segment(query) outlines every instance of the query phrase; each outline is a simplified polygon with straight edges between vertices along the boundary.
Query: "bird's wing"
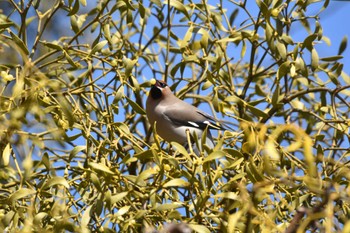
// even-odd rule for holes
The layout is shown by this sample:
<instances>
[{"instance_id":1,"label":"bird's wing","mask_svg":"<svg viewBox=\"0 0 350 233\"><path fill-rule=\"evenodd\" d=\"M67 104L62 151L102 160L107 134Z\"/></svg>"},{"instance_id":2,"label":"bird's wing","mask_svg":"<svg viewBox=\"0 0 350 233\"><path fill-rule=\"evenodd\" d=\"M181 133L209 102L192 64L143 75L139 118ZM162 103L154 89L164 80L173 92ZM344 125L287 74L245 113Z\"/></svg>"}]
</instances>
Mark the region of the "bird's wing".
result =
<instances>
[{"instance_id":1,"label":"bird's wing","mask_svg":"<svg viewBox=\"0 0 350 233\"><path fill-rule=\"evenodd\" d=\"M224 129L219 124L218 126L217 122L214 117L213 117L208 114L201 111L195 107L189 104L187 105L181 105L184 107L174 106L168 107L164 112L165 117L176 125L181 126L185 126L197 128L202 129L204 130L205 128L221 130Z\"/></svg>"},{"instance_id":2,"label":"bird's wing","mask_svg":"<svg viewBox=\"0 0 350 233\"><path fill-rule=\"evenodd\" d=\"M224 130L225 130L225 127L223 127L221 122L216 119L212 116L204 112L197 110L197 113L201 115L207 119L206 121L208 125L209 125L211 129Z\"/></svg>"}]
</instances>

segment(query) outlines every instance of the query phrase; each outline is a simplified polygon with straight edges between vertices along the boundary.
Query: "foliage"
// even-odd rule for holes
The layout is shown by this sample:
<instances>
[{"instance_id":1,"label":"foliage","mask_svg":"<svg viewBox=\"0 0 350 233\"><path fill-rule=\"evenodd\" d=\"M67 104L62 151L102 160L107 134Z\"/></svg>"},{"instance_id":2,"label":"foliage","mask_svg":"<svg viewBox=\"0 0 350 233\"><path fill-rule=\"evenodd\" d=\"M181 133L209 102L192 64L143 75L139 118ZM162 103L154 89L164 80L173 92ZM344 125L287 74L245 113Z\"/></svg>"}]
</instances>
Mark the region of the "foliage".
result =
<instances>
[{"instance_id":1,"label":"foliage","mask_svg":"<svg viewBox=\"0 0 350 233\"><path fill-rule=\"evenodd\" d=\"M348 42L345 37L340 45L338 53L331 57L319 57L318 42L329 40L323 34L319 13L327 9L328 2L287 0L194 2L190 1L118 1L102 0L94 3L84 0L18 1L9 0L1 3L0 26L1 59L0 140L1 167L0 174L0 227L2 231L59 232L63 231L86 232L138 232L148 227L160 228L167 222L185 222L195 232L301 232L308 230L334 232L350 228L349 185L349 76L343 72L342 56ZM144 102L151 78L163 79L170 83L178 96L202 107L204 103L226 120L230 121L234 130L219 133L216 147L197 156L175 143L166 143L153 136L143 109ZM300 38L292 35L295 30L302 31Z\"/></svg>"}]
</instances>

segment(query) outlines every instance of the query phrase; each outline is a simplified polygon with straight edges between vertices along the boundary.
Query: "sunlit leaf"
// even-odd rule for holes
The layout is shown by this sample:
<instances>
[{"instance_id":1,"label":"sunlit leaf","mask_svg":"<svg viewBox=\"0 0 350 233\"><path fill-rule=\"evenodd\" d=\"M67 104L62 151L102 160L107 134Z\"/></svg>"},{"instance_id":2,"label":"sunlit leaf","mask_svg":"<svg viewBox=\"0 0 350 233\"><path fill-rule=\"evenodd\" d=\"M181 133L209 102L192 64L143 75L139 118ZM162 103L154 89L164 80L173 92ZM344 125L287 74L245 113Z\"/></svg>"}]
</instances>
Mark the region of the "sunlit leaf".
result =
<instances>
[{"instance_id":1,"label":"sunlit leaf","mask_svg":"<svg viewBox=\"0 0 350 233\"><path fill-rule=\"evenodd\" d=\"M45 212L40 212L36 214L33 221L35 223L33 224L39 225L43 224L43 222L45 219L46 218L50 215L49 214Z\"/></svg>"},{"instance_id":2,"label":"sunlit leaf","mask_svg":"<svg viewBox=\"0 0 350 233\"><path fill-rule=\"evenodd\" d=\"M77 65L69 54L65 51L64 50L64 54L68 62L72 67L77 68Z\"/></svg>"},{"instance_id":3,"label":"sunlit leaf","mask_svg":"<svg viewBox=\"0 0 350 233\"><path fill-rule=\"evenodd\" d=\"M144 109L142 108L135 102L126 96L125 97L125 98L131 106L135 112L139 113L140 114L145 115L146 113Z\"/></svg>"},{"instance_id":4,"label":"sunlit leaf","mask_svg":"<svg viewBox=\"0 0 350 233\"><path fill-rule=\"evenodd\" d=\"M52 187L52 186L61 185L67 188L68 190L70 187L70 186L67 181L64 177L60 177L56 176L58 177L53 177L46 182L42 188L43 189L48 189Z\"/></svg>"},{"instance_id":5,"label":"sunlit leaf","mask_svg":"<svg viewBox=\"0 0 350 233\"><path fill-rule=\"evenodd\" d=\"M278 54L283 60L286 59L287 55L286 46L284 44L277 41L276 43L276 47L278 52Z\"/></svg>"},{"instance_id":6,"label":"sunlit leaf","mask_svg":"<svg viewBox=\"0 0 350 233\"><path fill-rule=\"evenodd\" d=\"M120 201L125 198L128 194L128 192L122 192L117 194L112 196L111 197L111 201L110 199L111 205L112 205Z\"/></svg>"},{"instance_id":7,"label":"sunlit leaf","mask_svg":"<svg viewBox=\"0 0 350 233\"><path fill-rule=\"evenodd\" d=\"M80 152L86 149L86 146L76 146L76 148L75 146L71 152L70 151L69 157L69 161L70 161Z\"/></svg>"},{"instance_id":8,"label":"sunlit leaf","mask_svg":"<svg viewBox=\"0 0 350 233\"><path fill-rule=\"evenodd\" d=\"M99 171L105 172L109 174L115 174L105 165L100 163L90 162L89 165L92 169Z\"/></svg>"},{"instance_id":9,"label":"sunlit leaf","mask_svg":"<svg viewBox=\"0 0 350 233\"><path fill-rule=\"evenodd\" d=\"M238 193L230 192L225 192L223 193L222 193L215 195L215 198L225 198L235 200L239 199L239 195L236 194Z\"/></svg>"},{"instance_id":10,"label":"sunlit leaf","mask_svg":"<svg viewBox=\"0 0 350 233\"><path fill-rule=\"evenodd\" d=\"M316 49L312 49L311 52L311 68L314 70L316 70L318 66L319 60L318 55Z\"/></svg>"},{"instance_id":11,"label":"sunlit leaf","mask_svg":"<svg viewBox=\"0 0 350 233\"><path fill-rule=\"evenodd\" d=\"M36 191L32 189L24 188L22 188L12 194L9 198L10 203L12 203L20 199L27 197L36 193Z\"/></svg>"},{"instance_id":12,"label":"sunlit leaf","mask_svg":"<svg viewBox=\"0 0 350 233\"><path fill-rule=\"evenodd\" d=\"M58 42L43 42L45 41L41 42L42 43L46 46L53 49L61 51L63 50L62 46L60 46Z\"/></svg>"},{"instance_id":13,"label":"sunlit leaf","mask_svg":"<svg viewBox=\"0 0 350 233\"><path fill-rule=\"evenodd\" d=\"M9 226L11 222L12 222L14 217L16 214L16 212L12 210L8 212L7 211L6 215L4 215L2 219L2 223L7 226Z\"/></svg>"},{"instance_id":14,"label":"sunlit leaf","mask_svg":"<svg viewBox=\"0 0 350 233\"><path fill-rule=\"evenodd\" d=\"M182 154L187 156L188 154L187 150L180 144L176 142L171 142L171 145Z\"/></svg>"},{"instance_id":15,"label":"sunlit leaf","mask_svg":"<svg viewBox=\"0 0 350 233\"><path fill-rule=\"evenodd\" d=\"M132 206L124 206L120 208L116 214L116 216L121 216L127 213L131 207Z\"/></svg>"},{"instance_id":16,"label":"sunlit leaf","mask_svg":"<svg viewBox=\"0 0 350 233\"><path fill-rule=\"evenodd\" d=\"M280 81L281 77L282 77L289 73L290 67L290 61L287 61L283 63L279 68L277 72L277 77Z\"/></svg>"},{"instance_id":17,"label":"sunlit leaf","mask_svg":"<svg viewBox=\"0 0 350 233\"><path fill-rule=\"evenodd\" d=\"M251 105L247 105L247 107L255 116L264 118L268 117L268 114L258 108Z\"/></svg>"},{"instance_id":18,"label":"sunlit leaf","mask_svg":"<svg viewBox=\"0 0 350 233\"><path fill-rule=\"evenodd\" d=\"M79 10L80 6L80 0L75 0L74 4L70 11L68 15L69 16L75 15Z\"/></svg>"},{"instance_id":19,"label":"sunlit leaf","mask_svg":"<svg viewBox=\"0 0 350 233\"><path fill-rule=\"evenodd\" d=\"M5 147L2 152L1 161L2 159L1 163L2 162L1 164L4 166L8 166L9 164L10 159L11 151L10 143L8 143Z\"/></svg>"},{"instance_id":20,"label":"sunlit leaf","mask_svg":"<svg viewBox=\"0 0 350 233\"><path fill-rule=\"evenodd\" d=\"M206 157L203 161L204 163L209 162L213 160L221 158L225 156L225 153L221 151L214 151Z\"/></svg>"},{"instance_id":21,"label":"sunlit leaf","mask_svg":"<svg viewBox=\"0 0 350 233\"><path fill-rule=\"evenodd\" d=\"M164 188L171 187L181 187L188 186L189 184L188 182L184 180L179 178L180 179L174 179L167 182L163 185Z\"/></svg>"},{"instance_id":22,"label":"sunlit leaf","mask_svg":"<svg viewBox=\"0 0 350 233\"><path fill-rule=\"evenodd\" d=\"M137 158L141 161L148 161L153 159L154 155L156 152L152 149L150 150L146 150L134 155Z\"/></svg>"},{"instance_id":23,"label":"sunlit leaf","mask_svg":"<svg viewBox=\"0 0 350 233\"><path fill-rule=\"evenodd\" d=\"M187 9L186 9L185 5L183 5L180 1L176 0L171 0L173 1L169 1L169 4L177 10L182 13L189 19L190 19L190 16Z\"/></svg>"},{"instance_id":24,"label":"sunlit leaf","mask_svg":"<svg viewBox=\"0 0 350 233\"><path fill-rule=\"evenodd\" d=\"M306 38L303 43L303 48L307 48L310 52L311 50L312 52L313 46L314 48L313 43L317 37L317 35L316 34L312 34Z\"/></svg>"},{"instance_id":25,"label":"sunlit leaf","mask_svg":"<svg viewBox=\"0 0 350 233\"><path fill-rule=\"evenodd\" d=\"M158 171L157 170L153 168L149 168L149 169L142 171L138 176L135 182L137 183L135 184L138 184L142 186L146 183L146 180L153 176L153 175L158 173Z\"/></svg>"},{"instance_id":26,"label":"sunlit leaf","mask_svg":"<svg viewBox=\"0 0 350 233\"><path fill-rule=\"evenodd\" d=\"M85 210L82 216L82 219L81 226L84 228L88 227L89 221L90 223L91 215L91 210L92 206L88 206Z\"/></svg>"},{"instance_id":27,"label":"sunlit leaf","mask_svg":"<svg viewBox=\"0 0 350 233\"><path fill-rule=\"evenodd\" d=\"M162 5L160 0L150 0L151 2L155 4L159 7L163 6Z\"/></svg>"},{"instance_id":28,"label":"sunlit leaf","mask_svg":"<svg viewBox=\"0 0 350 233\"><path fill-rule=\"evenodd\" d=\"M131 73L135 66L138 60L136 59L130 60L132 59L126 58L125 59L124 57L123 62L125 66L125 76L128 77L132 74Z\"/></svg>"},{"instance_id":29,"label":"sunlit leaf","mask_svg":"<svg viewBox=\"0 0 350 233\"><path fill-rule=\"evenodd\" d=\"M96 52L100 52L101 50L108 42L107 40L104 40L98 43L92 48L91 53L91 54L95 54Z\"/></svg>"},{"instance_id":30,"label":"sunlit leaf","mask_svg":"<svg viewBox=\"0 0 350 233\"><path fill-rule=\"evenodd\" d=\"M154 209L158 211L163 211L175 209L179 208L183 206L183 204L179 202L175 202L171 203L167 203L159 205Z\"/></svg>"},{"instance_id":31,"label":"sunlit leaf","mask_svg":"<svg viewBox=\"0 0 350 233\"><path fill-rule=\"evenodd\" d=\"M28 55L29 53L29 51L25 43L15 34L11 31L10 30L10 34L13 40L19 48L23 51L25 55Z\"/></svg>"},{"instance_id":32,"label":"sunlit leaf","mask_svg":"<svg viewBox=\"0 0 350 233\"><path fill-rule=\"evenodd\" d=\"M0 28L1 30L4 29L11 27L15 25L13 22L4 22L0 23Z\"/></svg>"},{"instance_id":33,"label":"sunlit leaf","mask_svg":"<svg viewBox=\"0 0 350 233\"><path fill-rule=\"evenodd\" d=\"M188 224L188 225L194 232L201 233L209 233L211 232L206 226L197 224Z\"/></svg>"},{"instance_id":34,"label":"sunlit leaf","mask_svg":"<svg viewBox=\"0 0 350 233\"><path fill-rule=\"evenodd\" d=\"M80 4L84 6L84 8L87 4L86 0L79 0Z\"/></svg>"},{"instance_id":35,"label":"sunlit leaf","mask_svg":"<svg viewBox=\"0 0 350 233\"><path fill-rule=\"evenodd\" d=\"M189 27L183 39L178 41L178 44L181 49L186 47L188 46L193 34L193 27Z\"/></svg>"}]
</instances>

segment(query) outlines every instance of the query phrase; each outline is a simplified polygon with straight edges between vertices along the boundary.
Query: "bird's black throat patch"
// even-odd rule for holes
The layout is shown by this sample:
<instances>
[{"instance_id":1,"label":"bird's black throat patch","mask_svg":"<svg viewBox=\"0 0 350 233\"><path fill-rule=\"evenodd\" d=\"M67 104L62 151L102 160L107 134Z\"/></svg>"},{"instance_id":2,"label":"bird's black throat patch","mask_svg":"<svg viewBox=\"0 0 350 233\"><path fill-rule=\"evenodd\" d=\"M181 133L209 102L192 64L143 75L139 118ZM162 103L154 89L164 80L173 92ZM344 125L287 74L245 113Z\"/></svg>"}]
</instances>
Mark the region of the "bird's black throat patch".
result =
<instances>
[{"instance_id":1,"label":"bird's black throat patch","mask_svg":"<svg viewBox=\"0 0 350 233\"><path fill-rule=\"evenodd\" d=\"M150 89L150 94L153 99L158 99L162 97L162 91L158 88L156 86L152 86L151 91Z\"/></svg>"}]
</instances>

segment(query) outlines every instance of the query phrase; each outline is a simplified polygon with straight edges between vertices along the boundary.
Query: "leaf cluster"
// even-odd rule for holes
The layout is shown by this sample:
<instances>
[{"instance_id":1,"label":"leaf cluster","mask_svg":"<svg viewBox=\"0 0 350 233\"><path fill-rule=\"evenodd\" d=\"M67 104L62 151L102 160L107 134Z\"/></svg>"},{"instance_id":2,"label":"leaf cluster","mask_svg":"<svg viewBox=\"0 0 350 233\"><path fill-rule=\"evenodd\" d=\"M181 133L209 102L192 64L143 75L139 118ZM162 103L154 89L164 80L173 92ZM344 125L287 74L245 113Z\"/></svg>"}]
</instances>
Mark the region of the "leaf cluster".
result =
<instances>
[{"instance_id":1,"label":"leaf cluster","mask_svg":"<svg viewBox=\"0 0 350 233\"><path fill-rule=\"evenodd\" d=\"M350 228L349 185L349 97L350 78L343 70L342 58L347 46L347 37L343 38L336 55L322 58L318 45L330 41L323 33L320 13L327 10L329 2L277 0L251 1L219 1L215 3L177 0L123 1L102 0L92 4L84 0L52 1L9 1L3 2L3 9L0 13L0 77L0 231L65 232L139 232L149 229L163 229L165 224L182 222L195 232L303 232L308 231L339 232ZM198 155L178 144L163 142L151 128L145 116L144 105L151 78L163 79L169 83L179 97L200 107L205 106L230 123L233 129L218 134L215 148L206 148ZM294 36L296 30L301 31L302 36Z\"/></svg>"}]
</instances>

